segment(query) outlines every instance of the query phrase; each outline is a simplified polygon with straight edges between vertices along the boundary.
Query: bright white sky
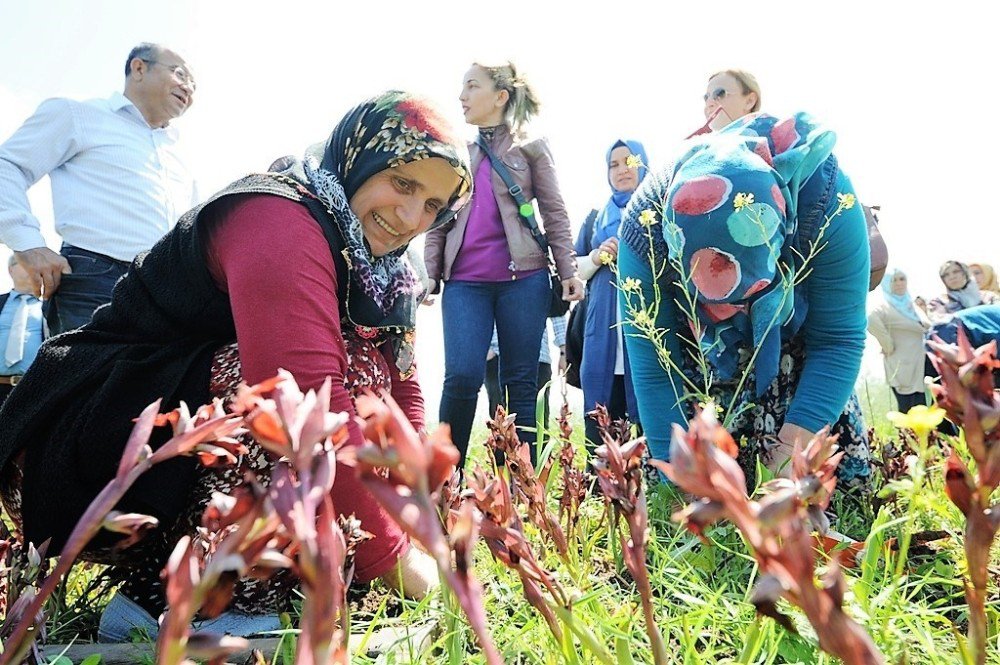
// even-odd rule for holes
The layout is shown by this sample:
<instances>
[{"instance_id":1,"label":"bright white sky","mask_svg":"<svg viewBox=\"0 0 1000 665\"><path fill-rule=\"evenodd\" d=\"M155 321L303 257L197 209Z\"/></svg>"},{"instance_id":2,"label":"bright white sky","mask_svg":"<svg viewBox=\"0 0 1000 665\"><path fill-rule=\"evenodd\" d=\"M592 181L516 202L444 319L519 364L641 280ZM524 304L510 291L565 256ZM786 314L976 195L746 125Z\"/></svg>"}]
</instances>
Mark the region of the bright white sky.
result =
<instances>
[{"instance_id":1,"label":"bright white sky","mask_svg":"<svg viewBox=\"0 0 1000 665\"><path fill-rule=\"evenodd\" d=\"M203 194L208 195L247 172L263 169L277 156L301 153L305 146L325 138L346 109L372 93L399 87L432 96L463 127L458 98L462 74L473 59L513 58L535 84L545 107L532 132L550 137L568 210L576 226L609 195L603 159L607 147L621 135L644 141L653 166L670 160L675 142L702 124L702 96L709 73L731 66L751 70L762 84L764 110L780 115L807 109L839 134L836 152L863 201L882 205L882 227L893 263L911 274L911 293L937 294L937 265L949 258L1000 264L996 208L985 194L994 191L1000 140L994 130L973 136L998 100L996 26L1000 13L994 3L767 2L616 2L548 3L519 0L482 5L466 2L177 1L139 4L122 0L0 2L0 141L10 135L44 98L56 96L96 98L122 88L125 56L134 44L143 40L165 43L188 60L200 85L193 108L177 122ZM443 367L438 306L421 309L419 353L430 419L435 417ZM55 249L46 179L32 190L31 201ZM0 287L10 285L4 272Z\"/></svg>"}]
</instances>

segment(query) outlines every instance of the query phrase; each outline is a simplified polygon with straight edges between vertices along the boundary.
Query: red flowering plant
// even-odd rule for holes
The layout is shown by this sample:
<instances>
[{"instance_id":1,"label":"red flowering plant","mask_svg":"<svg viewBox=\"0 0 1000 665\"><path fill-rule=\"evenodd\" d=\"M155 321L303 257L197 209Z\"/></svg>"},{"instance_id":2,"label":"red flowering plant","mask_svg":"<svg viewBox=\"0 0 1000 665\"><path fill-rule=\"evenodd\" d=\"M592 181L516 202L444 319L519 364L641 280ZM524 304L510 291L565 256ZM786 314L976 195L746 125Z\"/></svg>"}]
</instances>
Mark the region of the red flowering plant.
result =
<instances>
[{"instance_id":1,"label":"red flowering plant","mask_svg":"<svg viewBox=\"0 0 1000 665\"><path fill-rule=\"evenodd\" d=\"M941 378L941 384L931 386L937 405L946 412L950 420L962 427L965 444L975 464L975 474L954 449L944 466L946 494L966 518L964 545L967 562L966 598L969 606L969 624L968 633L970 650L976 663L986 663L987 627L986 604L990 551L1000 524L1000 511L991 498L1000 482L1000 394L994 386L993 370L1000 368L996 340L978 348L973 348L963 328L959 327L956 345L949 345L934 337L928 344L932 351L931 360Z\"/></svg>"},{"instance_id":2,"label":"red flowering plant","mask_svg":"<svg viewBox=\"0 0 1000 665\"><path fill-rule=\"evenodd\" d=\"M514 498L523 500L527 507L527 519L541 530L551 541L560 557L572 568L568 556L568 543L558 520L548 508L546 498L546 481L553 465L553 458L549 457L541 474L537 474L531 460L529 446L518 437L515 425L515 414L507 414L503 406L498 406L495 417L486 423L490 433L487 439L487 447L495 453L495 459L501 459L508 470L514 493Z\"/></svg>"},{"instance_id":3,"label":"red flowering plant","mask_svg":"<svg viewBox=\"0 0 1000 665\"><path fill-rule=\"evenodd\" d=\"M564 530L575 543L579 541L579 532L580 506L586 497L593 479L590 474L574 465L576 453L571 440L572 428L569 422L571 414L566 400L564 399L558 420L560 446L558 461L561 471L561 491L559 503L559 517L562 521ZM569 551L576 551L575 547Z\"/></svg>"},{"instance_id":4,"label":"red flowering plant","mask_svg":"<svg viewBox=\"0 0 1000 665\"><path fill-rule=\"evenodd\" d=\"M568 658L574 647L571 641L565 641L563 626L576 635L598 660L605 663L613 662L611 656L588 628L575 621L572 611L574 596L565 590L553 573L543 567L524 531L524 525L515 507L507 480L495 474L487 472L477 466L466 478L467 489L464 494L481 516L480 528L482 537L494 558L517 574L522 584L522 592L527 602L541 614L557 643ZM545 596L547 591L551 601Z\"/></svg>"},{"instance_id":5,"label":"red flowering plant","mask_svg":"<svg viewBox=\"0 0 1000 665\"><path fill-rule=\"evenodd\" d=\"M267 494L267 508L280 522L279 534L288 545L283 550L301 586L303 598L295 662L321 665L350 662L347 647L349 624L346 595L352 573L354 548L368 535L361 532L356 519L338 519L330 494L336 477L338 447L347 440L347 413L330 413L331 382L328 377L319 390L302 393L291 375L282 371L269 399L264 399L258 390L243 388L237 396L237 407L248 411L245 420L248 430L263 447L276 457Z\"/></svg>"},{"instance_id":6,"label":"red flowering plant","mask_svg":"<svg viewBox=\"0 0 1000 665\"><path fill-rule=\"evenodd\" d=\"M218 616L229 604L238 580L253 570L258 577L268 577L275 569L289 567L291 563L274 545L280 523L276 515L267 511L265 489L251 479L232 496L216 493L203 515L203 538L195 540L188 536L182 537L171 555L163 572L168 610L163 616L157 638L157 665L177 665L190 662L188 656L222 664L232 652L246 650L249 645L245 639L204 632L190 634L190 622L198 615L207 618Z\"/></svg>"},{"instance_id":7,"label":"red flowering plant","mask_svg":"<svg viewBox=\"0 0 1000 665\"><path fill-rule=\"evenodd\" d=\"M616 531L618 520L623 518L628 530L628 536L620 535L624 561L636 584L642 603L646 628L656 664L661 665L669 662L666 646L655 621L652 590L646 562L646 553L649 535L646 496L643 480L643 458L646 446L645 439L641 438L629 441L630 429L627 421L612 422L605 406L599 404L596 410L588 414L597 421L602 443L595 451L596 458L593 464L599 487L606 501L614 511Z\"/></svg>"},{"instance_id":8,"label":"red flowering plant","mask_svg":"<svg viewBox=\"0 0 1000 665\"><path fill-rule=\"evenodd\" d=\"M223 412L220 402L201 407L192 416L185 404L169 414L159 415L160 400L148 405L136 420L136 424L126 444L115 476L89 505L69 536L56 564L30 602L20 612L19 621L4 641L4 651L0 658L0 665L21 662L41 630L44 604L87 545L103 527L120 532L149 528L156 521L149 517L114 513L112 509L140 476L155 464L183 455L198 455L212 459L227 458L241 450L241 445L231 437L240 427L241 417ZM169 423L173 425L174 436L154 452L148 444L153 427ZM118 547L129 546L135 539L127 537L118 542Z\"/></svg>"},{"instance_id":9,"label":"red flowering plant","mask_svg":"<svg viewBox=\"0 0 1000 665\"><path fill-rule=\"evenodd\" d=\"M364 485L407 535L418 543L435 559L441 577L451 589L467 617L488 663L498 665L502 660L489 634L480 584L472 574L472 551L478 535L477 517L469 510L461 511L451 520L446 520L452 527L449 538L445 533L438 509L442 485L454 475L459 453L451 442L448 426L442 426L423 438L417 433L397 404L388 396L384 400L371 396L360 396L356 402L357 412L363 420L363 430L367 443L354 452L357 470Z\"/></svg>"},{"instance_id":10,"label":"red flowering plant","mask_svg":"<svg viewBox=\"0 0 1000 665\"><path fill-rule=\"evenodd\" d=\"M338 518L330 497L336 471L336 447L347 439L347 414L329 412L331 385L329 378L319 390L302 393L291 374L281 371L277 377L252 387L240 386L232 408L242 414L247 431L274 458L269 486L265 487L250 476L232 495L216 493L204 512L199 542L184 538L177 546L164 572L169 610L162 623L157 647L161 664L181 663L185 655L223 660L233 649L246 649L246 642L200 632L189 636L189 625L196 614L214 618L228 606L239 579L247 577L266 579L282 568L291 569L301 585L303 599L296 650L296 662L323 665L348 662L347 637L349 630L346 595L353 565L353 550L366 536L353 518Z\"/></svg>"},{"instance_id":11,"label":"red flowering plant","mask_svg":"<svg viewBox=\"0 0 1000 665\"><path fill-rule=\"evenodd\" d=\"M44 579L44 571L46 543L38 550L30 543L25 544L14 534L10 533L4 521L0 519L0 616L4 617L0 625L0 643L7 644L12 632L22 619L25 611L32 602L38 592L38 578ZM40 639L45 640L45 615L40 610L35 619L35 625L40 632ZM36 643L32 643L32 655L35 661L41 661L41 656Z\"/></svg>"},{"instance_id":12,"label":"red flowering plant","mask_svg":"<svg viewBox=\"0 0 1000 665\"><path fill-rule=\"evenodd\" d=\"M826 520L822 513L828 504L836 482L835 470L842 456L837 450L836 439L823 429L804 447L795 445L790 462L790 478L773 480L763 486L764 497L759 501L751 500L746 494L746 478L736 459L738 449L731 436L717 421L713 407L702 410L691 422L687 431L675 424L670 449L670 462L650 461L682 489L700 498L675 514L674 518L706 542L705 528L721 519L727 519L737 526L762 573L750 596L759 612L773 618L788 630L795 630L791 620L778 609L778 601L782 598L801 609L816 631L820 647L850 665L869 665L884 662L884 658L865 631L843 611L845 581L837 560L831 558L824 574L817 580L815 568L816 554L811 533L815 525L824 530Z\"/></svg>"}]
</instances>

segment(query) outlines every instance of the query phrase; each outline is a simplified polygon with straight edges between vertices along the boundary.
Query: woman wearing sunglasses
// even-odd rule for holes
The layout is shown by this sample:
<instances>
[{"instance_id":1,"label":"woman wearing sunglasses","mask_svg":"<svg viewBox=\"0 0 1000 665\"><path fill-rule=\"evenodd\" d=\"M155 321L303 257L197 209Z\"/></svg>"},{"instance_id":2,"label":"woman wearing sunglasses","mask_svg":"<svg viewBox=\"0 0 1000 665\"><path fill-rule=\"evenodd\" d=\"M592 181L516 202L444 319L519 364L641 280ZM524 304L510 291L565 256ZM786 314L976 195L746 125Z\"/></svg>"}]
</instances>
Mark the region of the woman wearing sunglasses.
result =
<instances>
[{"instance_id":1,"label":"woman wearing sunglasses","mask_svg":"<svg viewBox=\"0 0 1000 665\"><path fill-rule=\"evenodd\" d=\"M716 73L710 76L704 96L704 114L709 127L714 131L718 131L742 116L760 111L761 105L761 96L760 87L755 77L747 71L735 69L728 69Z\"/></svg>"},{"instance_id":2,"label":"woman wearing sunglasses","mask_svg":"<svg viewBox=\"0 0 1000 665\"><path fill-rule=\"evenodd\" d=\"M802 112L786 119L757 113L688 142L673 169L650 173L632 196L620 226L618 261L624 338L641 420L653 458L670 459L670 426L685 424L707 392L722 410L720 420L742 445L739 460L753 479L758 456L776 472L783 469L795 445L803 445L825 425L832 425L845 455L837 468L842 488L868 485L870 452L854 388L864 350L869 252L865 218L850 183L833 154L835 135Z\"/></svg>"}]
</instances>

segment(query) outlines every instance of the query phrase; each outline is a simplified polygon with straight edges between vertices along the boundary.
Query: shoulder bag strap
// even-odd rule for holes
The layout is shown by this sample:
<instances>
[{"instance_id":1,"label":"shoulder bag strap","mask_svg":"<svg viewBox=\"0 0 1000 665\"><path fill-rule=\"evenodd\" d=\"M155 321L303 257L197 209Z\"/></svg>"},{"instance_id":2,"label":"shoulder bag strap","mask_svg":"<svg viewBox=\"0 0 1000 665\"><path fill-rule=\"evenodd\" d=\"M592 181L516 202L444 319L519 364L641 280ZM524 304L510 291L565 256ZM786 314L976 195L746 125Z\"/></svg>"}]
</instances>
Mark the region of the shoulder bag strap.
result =
<instances>
[{"instance_id":1,"label":"shoulder bag strap","mask_svg":"<svg viewBox=\"0 0 1000 665\"><path fill-rule=\"evenodd\" d=\"M519 217L543 252L548 253L548 243L546 237L540 230L534 215L534 207L524 196L522 188L515 183L509 171L499 158L492 152L480 135L476 141L480 148L485 152L491 163L492 167L501 178L507 187L510 194L518 206Z\"/></svg>"}]
</instances>

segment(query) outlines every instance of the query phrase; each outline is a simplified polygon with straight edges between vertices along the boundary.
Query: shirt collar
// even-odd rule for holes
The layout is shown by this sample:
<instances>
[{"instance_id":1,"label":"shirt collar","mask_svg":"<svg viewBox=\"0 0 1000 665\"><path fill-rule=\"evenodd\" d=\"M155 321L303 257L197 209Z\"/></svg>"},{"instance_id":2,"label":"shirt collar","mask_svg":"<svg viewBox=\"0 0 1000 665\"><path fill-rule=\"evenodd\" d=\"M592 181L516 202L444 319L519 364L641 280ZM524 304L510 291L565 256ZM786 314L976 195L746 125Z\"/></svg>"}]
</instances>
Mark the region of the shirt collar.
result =
<instances>
[{"instance_id":1,"label":"shirt collar","mask_svg":"<svg viewBox=\"0 0 1000 665\"><path fill-rule=\"evenodd\" d=\"M123 111L155 132L162 132L172 139L177 139L177 130L172 124L164 128L154 128L150 127L139 109L121 92L116 91L108 98L109 108L115 113Z\"/></svg>"}]
</instances>

